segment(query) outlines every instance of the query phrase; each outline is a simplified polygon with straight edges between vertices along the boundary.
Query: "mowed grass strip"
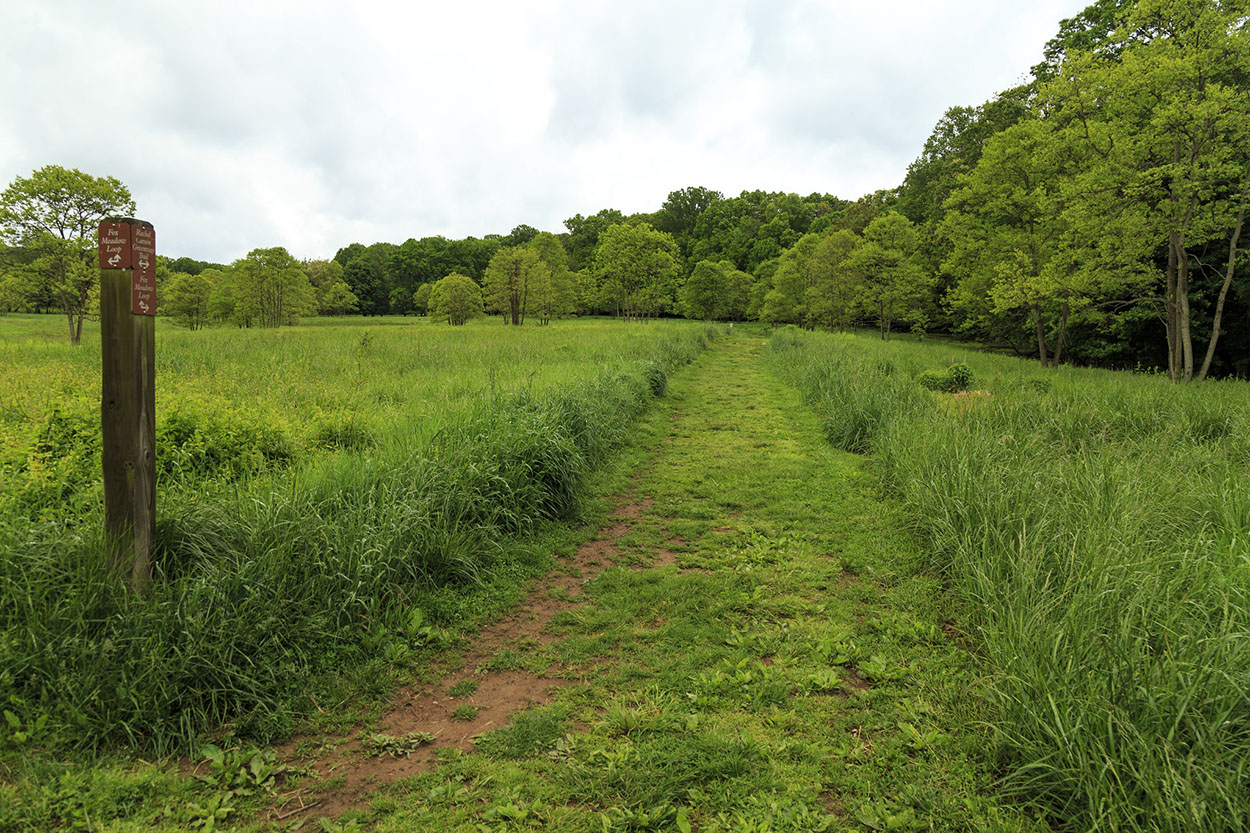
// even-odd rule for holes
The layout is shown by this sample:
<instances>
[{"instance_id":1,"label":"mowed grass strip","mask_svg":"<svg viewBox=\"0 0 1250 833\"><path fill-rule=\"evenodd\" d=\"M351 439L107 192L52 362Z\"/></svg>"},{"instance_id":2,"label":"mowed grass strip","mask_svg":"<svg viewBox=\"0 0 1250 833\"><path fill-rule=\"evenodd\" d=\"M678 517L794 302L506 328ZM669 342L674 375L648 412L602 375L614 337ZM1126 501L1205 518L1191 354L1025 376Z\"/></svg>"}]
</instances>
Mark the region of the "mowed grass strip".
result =
<instances>
[{"instance_id":1,"label":"mowed grass strip","mask_svg":"<svg viewBox=\"0 0 1250 833\"><path fill-rule=\"evenodd\" d=\"M337 824L361 823L379 831L517 829L595 831L1043 830L996 797L980 683L942 589L858 458L830 448L795 392L764 371L762 340L742 336L714 347L671 380L666 405L640 420L632 443L599 485L621 493L607 565L586 587L587 603L561 614L552 625L559 640L531 647L524 662L580 681L560 691L552 704L522 712L506 727L481 737L473 753L444 750L434 771L380 788L371 805L338 818Z\"/></svg>"}]
</instances>

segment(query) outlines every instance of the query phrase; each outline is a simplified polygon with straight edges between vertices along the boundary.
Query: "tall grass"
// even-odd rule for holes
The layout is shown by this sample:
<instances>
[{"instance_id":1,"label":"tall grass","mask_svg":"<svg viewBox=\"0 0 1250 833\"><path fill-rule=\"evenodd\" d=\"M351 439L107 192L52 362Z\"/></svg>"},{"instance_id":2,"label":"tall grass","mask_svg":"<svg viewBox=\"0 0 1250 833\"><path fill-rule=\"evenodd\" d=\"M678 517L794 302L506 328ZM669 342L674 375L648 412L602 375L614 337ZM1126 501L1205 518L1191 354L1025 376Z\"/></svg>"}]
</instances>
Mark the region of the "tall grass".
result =
<instances>
[{"instance_id":1,"label":"tall grass","mask_svg":"<svg viewBox=\"0 0 1250 833\"><path fill-rule=\"evenodd\" d=\"M693 358L715 332L700 326L642 327L601 324L572 333L555 328L542 335L495 328L457 332L466 351L442 386L467 392L443 400L441 414L424 414L404 403L366 445L306 456L287 467L241 478L187 479L164 492L159 508L155 586L142 598L131 593L103 565L98 513L68 525L53 517L35 524L22 511L0 515L0 696L23 726L48 715L47 733L75 746L97 747L121 744L162 752L188 749L207 730L224 727L262 740L289 732L292 712L308 708L309 682L324 672L404 659L461 609L464 594L522 570L507 542L545 522L575 517L586 476L619 440L629 423L662 389L668 371ZM562 345L583 336L588 344L575 371L554 375L541 364L543 351L562 357ZM442 356L450 362L456 345L447 340Z\"/></svg>"},{"instance_id":2,"label":"tall grass","mask_svg":"<svg viewBox=\"0 0 1250 833\"><path fill-rule=\"evenodd\" d=\"M885 485L907 508L953 588L964 598L992 675L1007 785L1046 810L1059 828L1075 830L1230 831L1250 828L1250 386L1232 381L1178 387L1158 378L1073 369L1046 372L1018 360L959 351L946 345L884 344L867 339L781 333L771 343L776 365L825 416L833 440L849 450L871 450ZM924 369L940 370L957 360L971 365L980 391L962 397L916 391L908 380ZM864 412L874 415L863 432L847 428L865 422Z\"/></svg>"},{"instance_id":3,"label":"tall grass","mask_svg":"<svg viewBox=\"0 0 1250 833\"><path fill-rule=\"evenodd\" d=\"M537 392L577 383L604 370L647 356L688 322L655 322L655 326L632 328L605 326L603 321L561 321L544 328L507 328L494 321L453 328L416 318L362 319L318 319L312 324L273 330L216 329L190 332L158 319L156 355L157 457L164 490L185 484L201 492L206 479L234 480L303 463L328 451L368 448L388 436L434 433L445 417L475 401L522 389ZM69 347L57 317L11 315L0 326L0 517L19 511L36 522L71 523L100 505L99 432L100 346L98 326L87 326L81 347Z\"/></svg>"}]
</instances>

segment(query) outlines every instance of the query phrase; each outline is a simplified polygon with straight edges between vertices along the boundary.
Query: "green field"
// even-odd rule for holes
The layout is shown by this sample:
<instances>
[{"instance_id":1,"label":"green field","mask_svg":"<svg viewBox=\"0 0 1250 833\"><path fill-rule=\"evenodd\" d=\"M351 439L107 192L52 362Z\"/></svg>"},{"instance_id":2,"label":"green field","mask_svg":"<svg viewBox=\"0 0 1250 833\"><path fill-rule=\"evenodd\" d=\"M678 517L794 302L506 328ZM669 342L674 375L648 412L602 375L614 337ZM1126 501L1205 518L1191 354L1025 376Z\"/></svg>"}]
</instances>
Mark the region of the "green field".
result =
<instances>
[{"instance_id":1,"label":"green field","mask_svg":"<svg viewBox=\"0 0 1250 833\"><path fill-rule=\"evenodd\" d=\"M502 554L502 542L553 520L575 517L584 479L664 384L667 373L693 357L715 331L698 325L621 326L573 323L541 329L472 326L453 330L416 323L299 328L278 332L168 332L158 342L158 472L157 587L137 600L103 568L100 541L99 450L94 426L95 348L49 344L34 321L28 337L7 337L17 404L9 413L13 446L6 464L6 501L0 516L0 596L5 597L0 681L21 725L48 715L59 739L73 746L129 745L160 750L192 748L203 731L231 722L262 738L289 732L292 710L306 710L308 675L376 660L418 627L418 616L453 620L474 603L468 593L523 570ZM39 392L38 380L53 378L74 395L55 403Z\"/></svg>"},{"instance_id":2,"label":"green field","mask_svg":"<svg viewBox=\"0 0 1250 833\"><path fill-rule=\"evenodd\" d=\"M329 448L362 448L400 438L405 442L422 442L455 416L486 401L523 391L534 394L574 385L643 358L671 361L661 344L674 333L695 331L685 323L660 322L649 328L611 328L594 321L562 321L549 328L518 329L480 322L454 330L417 317L317 319L306 325L276 329L218 329L193 332L161 323L157 337L157 421L162 471L167 486L207 477L232 479L312 459ZM57 316L7 316L0 327L0 367L3 371L0 411L0 516L7 501L34 515L64 520L68 501L77 513L98 505L98 446L100 350L98 325L86 329L81 347L66 345L61 321Z\"/></svg>"},{"instance_id":3,"label":"green field","mask_svg":"<svg viewBox=\"0 0 1250 833\"><path fill-rule=\"evenodd\" d=\"M1038 366L961 345L778 331L672 322L566 321L544 328L434 326L420 319L346 320L276 331L162 331L158 340L158 435L163 443L156 585L142 598L108 575L99 553L98 450L90 441L98 375L98 334L71 349L53 318L0 318L6 468L0 517L0 699L7 703L0 754L0 829L146 830L239 825L239 829L491 829L773 831L840 830L1243 830L1250 816L1250 384L1173 385L1160 377ZM552 690L480 731L466 752L395 717L424 691L457 707L450 719L471 725L510 673ZM477 631L511 610L512 622L541 622L496 644ZM402 778L373 770L387 755L434 762ZM188 755L208 781L180 776L169 755ZM920 385L963 364L952 393ZM283 816L296 793L319 809ZM265 748L296 733L304 740L279 754Z\"/></svg>"}]
</instances>

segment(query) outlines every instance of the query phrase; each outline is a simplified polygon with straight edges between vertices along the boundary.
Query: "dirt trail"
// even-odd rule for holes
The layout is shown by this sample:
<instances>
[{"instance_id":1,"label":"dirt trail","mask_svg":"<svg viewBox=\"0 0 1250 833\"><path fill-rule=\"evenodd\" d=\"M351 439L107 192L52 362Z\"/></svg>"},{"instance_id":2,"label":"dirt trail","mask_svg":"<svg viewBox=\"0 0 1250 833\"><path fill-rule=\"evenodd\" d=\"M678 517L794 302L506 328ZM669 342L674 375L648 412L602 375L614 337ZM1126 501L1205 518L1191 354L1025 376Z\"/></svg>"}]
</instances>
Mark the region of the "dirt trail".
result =
<instances>
[{"instance_id":1,"label":"dirt trail","mask_svg":"<svg viewBox=\"0 0 1250 833\"><path fill-rule=\"evenodd\" d=\"M627 495L619 496L607 522L569 558L543 576L531 581L526 599L501 618L482 629L460 661L458 670L447 670L437 683L418 687L404 686L394 697L374 732L402 738L410 733L424 733L435 737L406 755L372 754L359 739L340 738L329 743L333 750L310 758L295 754L297 740L275 750L294 769L308 768L320 780L335 779L335 787L318 790L315 797L305 789L284 793L267 816L270 821L283 821L304 816L335 816L368 803L380 786L430 770L440 749L455 748L470 752L474 737L507 724L515 713L550 702L556 690L579 682L556 663L539 672L518 668L495 668L491 661L504 652L553 643L557 638L549 628L555 616L585 603L585 585L622 553L618 543L629 534L652 502ZM674 553L661 547L655 551L654 567L673 563ZM476 711L470 719L453 716L454 710L467 707ZM473 693L455 696L452 691L470 682Z\"/></svg>"}]
</instances>

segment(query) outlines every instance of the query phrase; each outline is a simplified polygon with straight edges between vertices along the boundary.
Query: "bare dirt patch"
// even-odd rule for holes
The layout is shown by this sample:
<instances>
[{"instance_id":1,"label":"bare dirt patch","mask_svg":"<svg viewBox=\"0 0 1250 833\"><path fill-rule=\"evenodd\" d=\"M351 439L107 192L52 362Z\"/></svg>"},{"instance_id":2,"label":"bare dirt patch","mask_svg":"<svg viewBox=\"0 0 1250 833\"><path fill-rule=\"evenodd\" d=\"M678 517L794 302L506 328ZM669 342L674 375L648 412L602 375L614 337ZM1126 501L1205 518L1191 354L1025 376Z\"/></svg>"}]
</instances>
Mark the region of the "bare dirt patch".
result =
<instances>
[{"instance_id":1,"label":"bare dirt patch","mask_svg":"<svg viewBox=\"0 0 1250 833\"><path fill-rule=\"evenodd\" d=\"M646 510L650 509L655 504L654 500L648 499L643 499L636 501L629 501L621 503L614 509L610 515L611 518L635 521L641 518Z\"/></svg>"},{"instance_id":2,"label":"bare dirt patch","mask_svg":"<svg viewBox=\"0 0 1250 833\"><path fill-rule=\"evenodd\" d=\"M870 681L862 677L856 672L852 670L848 670L843 676L846 685L849 690L856 693L861 693L869 690L874 686Z\"/></svg>"},{"instance_id":3,"label":"bare dirt patch","mask_svg":"<svg viewBox=\"0 0 1250 833\"><path fill-rule=\"evenodd\" d=\"M840 817L845 816L846 812L844 804L840 798L832 793L829 789L820 794L819 798L827 813Z\"/></svg>"},{"instance_id":4,"label":"bare dirt patch","mask_svg":"<svg viewBox=\"0 0 1250 833\"><path fill-rule=\"evenodd\" d=\"M678 554L671 550L664 548L656 548L652 550L654 557L652 567L662 567L675 566L677 562Z\"/></svg>"}]
</instances>

